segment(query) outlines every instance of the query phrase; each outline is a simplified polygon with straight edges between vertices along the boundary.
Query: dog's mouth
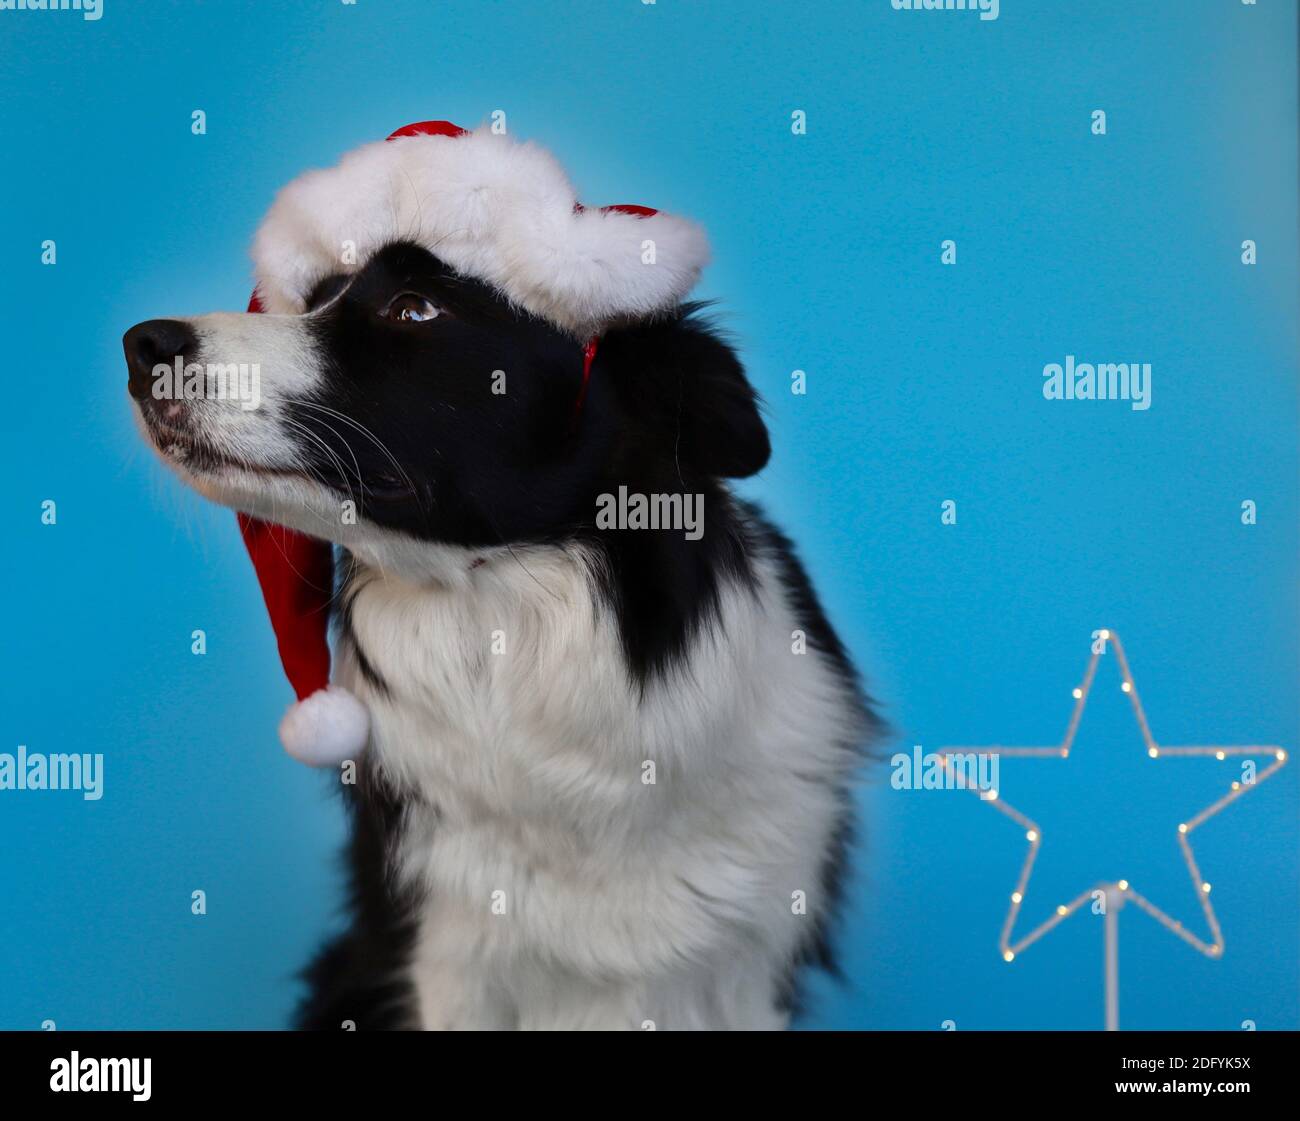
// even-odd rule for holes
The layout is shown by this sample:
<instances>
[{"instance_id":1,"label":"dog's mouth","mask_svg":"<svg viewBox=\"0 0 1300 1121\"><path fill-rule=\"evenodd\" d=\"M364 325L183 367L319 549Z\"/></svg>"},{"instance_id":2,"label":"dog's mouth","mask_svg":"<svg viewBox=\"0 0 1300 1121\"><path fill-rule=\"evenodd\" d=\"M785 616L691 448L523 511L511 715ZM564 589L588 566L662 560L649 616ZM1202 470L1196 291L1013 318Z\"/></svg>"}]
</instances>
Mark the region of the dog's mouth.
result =
<instances>
[{"instance_id":1,"label":"dog's mouth","mask_svg":"<svg viewBox=\"0 0 1300 1121\"><path fill-rule=\"evenodd\" d=\"M361 497L364 502L387 504L408 502L417 499L417 490L410 479L394 471L359 474L343 469L341 459L336 459L336 464L309 469L256 463L225 451L191 430L176 427L152 414L145 414L145 424L149 437L160 454L187 473L200 476L220 476L234 471L268 478L297 479L326 487L343 497Z\"/></svg>"},{"instance_id":2,"label":"dog's mouth","mask_svg":"<svg viewBox=\"0 0 1300 1121\"><path fill-rule=\"evenodd\" d=\"M241 461L223 452L191 431L175 427L147 413L145 413L145 424L150 438L158 451L170 460L190 470L200 472L236 467L246 470L257 470L256 466Z\"/></svg>"},{"instance_id":3,"label":"dog's mouth","mask_svg":"<svg viewBox=\"0 0 1300 1121\"><path fill-rule=\"evenodd\" d=\"M214 474L229 470L236 470L263 475L295 475L299 472L253 463L224 451L191 430L176 427L150 414L145 414L145 427L154 446L165 458L192 474Z\"/></svg>"}]
</instances>

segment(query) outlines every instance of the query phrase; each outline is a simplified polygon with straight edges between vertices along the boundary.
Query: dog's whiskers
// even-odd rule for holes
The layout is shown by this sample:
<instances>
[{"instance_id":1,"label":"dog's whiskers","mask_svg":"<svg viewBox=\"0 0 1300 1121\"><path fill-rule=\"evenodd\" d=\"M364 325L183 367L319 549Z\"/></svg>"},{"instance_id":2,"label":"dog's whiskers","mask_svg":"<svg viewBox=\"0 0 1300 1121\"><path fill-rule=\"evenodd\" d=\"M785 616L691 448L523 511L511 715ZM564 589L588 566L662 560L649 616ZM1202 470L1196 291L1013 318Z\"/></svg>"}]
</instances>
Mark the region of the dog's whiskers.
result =
<instances>
[{"instance_id":1,"label":"dog's whiskers","mask_svg":"<svg viewBox=\"0 0 1300 1121\"><path fill-rule=\"evenodd\" d=\"M340 480L346 489L350 501L356 506L357 498L353 490L346 466L340 457L329 446L323 438L298 421L286 416L282 418L283 423L292 430L300 433L320 447L339 473ZM305 465L304 469L314 480L327 487L330 485L322 474ZM364 484L360 479L358 467L358 480L364 498L365 489Z\"/></svg>"},{"instance_id":2,"label":"dog's whiskers","mask_svg":"<svg viewBox=\"0 0 1300 1121\"><path fill-rule=\"evenodd\" d=\"M313 409L349 424L372 442L386 458L396 471L401 482L414 490L415 485L402 465L389 449L369 428L338 410L310 400L302 399L295 402L297 405Z\"/></svg>"}]
</instances>

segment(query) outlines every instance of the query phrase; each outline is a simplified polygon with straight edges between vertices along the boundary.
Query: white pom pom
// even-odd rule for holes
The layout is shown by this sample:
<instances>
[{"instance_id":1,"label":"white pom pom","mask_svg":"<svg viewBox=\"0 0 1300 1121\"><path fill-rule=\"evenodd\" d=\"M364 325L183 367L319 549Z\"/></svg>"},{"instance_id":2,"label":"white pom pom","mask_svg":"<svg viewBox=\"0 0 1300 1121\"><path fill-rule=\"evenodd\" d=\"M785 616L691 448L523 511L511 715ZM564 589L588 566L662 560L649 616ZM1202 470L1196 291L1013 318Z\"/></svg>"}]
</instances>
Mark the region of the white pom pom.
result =
<instances>
[{"instance_id":1,"label":"white pom pom","mask_svg":"<svg viewBox=\"0 0 1300 1121\"><path fill-rule=\"evenodd\" d=\"M337 766L345 760L358 757L365 747L369 737L369 713L361 701L341 686L329 685L291 706L280 723L279 734L283 747L294 758L313 767Z\"/></svg>"}]
</instances>

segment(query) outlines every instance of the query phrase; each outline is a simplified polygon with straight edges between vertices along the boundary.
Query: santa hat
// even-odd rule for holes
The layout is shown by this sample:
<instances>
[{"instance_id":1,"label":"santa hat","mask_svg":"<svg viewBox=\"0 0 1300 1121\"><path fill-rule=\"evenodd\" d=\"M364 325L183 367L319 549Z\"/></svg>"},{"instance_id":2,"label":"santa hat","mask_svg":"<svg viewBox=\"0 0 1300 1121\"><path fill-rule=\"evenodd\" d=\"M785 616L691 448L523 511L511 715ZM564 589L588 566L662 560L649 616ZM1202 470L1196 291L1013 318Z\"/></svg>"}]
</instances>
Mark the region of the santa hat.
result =
<instances>
[{"instance_id":1,"label":"santa hat","mask_svg":"<svg viewBox=\"0 0 1300 1121\"><path fill-rule=\"evenodd\" d=\"M517 307L550 322L579 341L583 376L576 406L580 410L600 334L609 325L669 311L687 297L709 257L704 232L692 222L640 206L583 207L558 162L544 150L483 128L469 132L442 120L405 126L383 141L352 150L333 168L305 173L282 190L258 230L253 247L256 285L249 312L302 314L310 291L325 277L362 268L371 255L391 240L415 241L462 274L487 283ZM328 613L333 594L333 546L302 533L240 514L240 526L267 604L284 668L298 698L280 723L280 738L291 756L315 766L334 765L363 751L369 736L369 715L360 700L329 680Z\"/></svg>"}]
</instances>

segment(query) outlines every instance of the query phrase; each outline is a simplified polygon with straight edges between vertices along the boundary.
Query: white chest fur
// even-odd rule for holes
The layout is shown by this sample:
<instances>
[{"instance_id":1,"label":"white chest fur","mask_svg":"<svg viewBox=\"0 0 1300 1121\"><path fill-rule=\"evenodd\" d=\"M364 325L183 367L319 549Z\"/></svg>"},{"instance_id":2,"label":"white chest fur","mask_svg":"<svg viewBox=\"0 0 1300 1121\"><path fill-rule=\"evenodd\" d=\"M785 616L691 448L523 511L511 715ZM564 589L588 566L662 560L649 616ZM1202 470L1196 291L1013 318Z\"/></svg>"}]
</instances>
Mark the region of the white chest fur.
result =
<instances>
[{"instance_id":1,"label":"white chest fur","mask_svg":"<svg viewBox=\"0 0 1300 1121\"><path fill-rule=\"evenodd\" d=\"M783 1021L774 996L791 958L809 935L822 901L821 865L852 756L844 747L857 733L845 687L821 656L794 641L795 621L767 561L760 560L758 590L724 591L720 626L703 630L683 664L641 691L627 675L614 618L594 597L585 555L555 548L498 558L466 572L456 586L420 585L369 572L353 601L352 633L387 690L367 686L344 650L339 671L371 707L375 730L371 763L414 796L394 858L397 873L418 888L422 901L413 973L424 1027L775 1027Z\"/></svg>"}]
</instances>

